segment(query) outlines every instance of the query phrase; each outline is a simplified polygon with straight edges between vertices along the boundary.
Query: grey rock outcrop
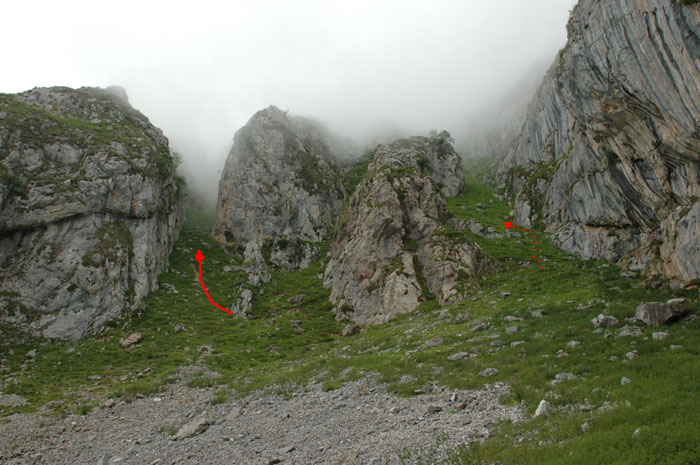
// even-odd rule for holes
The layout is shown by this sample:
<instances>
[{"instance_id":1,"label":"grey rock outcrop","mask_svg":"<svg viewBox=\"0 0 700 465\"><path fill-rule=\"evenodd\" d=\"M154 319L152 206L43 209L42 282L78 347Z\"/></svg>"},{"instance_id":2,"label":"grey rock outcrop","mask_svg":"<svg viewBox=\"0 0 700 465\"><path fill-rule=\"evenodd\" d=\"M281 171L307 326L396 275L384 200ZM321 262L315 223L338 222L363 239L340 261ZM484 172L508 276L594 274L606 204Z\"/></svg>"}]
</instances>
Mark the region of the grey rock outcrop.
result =
<instances>
[{"instance_id":1,"label":"grey rock outcrop","mask_svg":"<svg viewBox=\"0 0 700 465\"><path fill-rule=\"evenodd\" d=\"M245 318L250 310L252 309L252 305L253 295L251 290L242 287L239 291L238 296L234 302L230 310L236 316Z\"/></svg>"},{"instance_id":2,"label":"grey rock outcrop","mask_svg":"<svg viewBox=\"0 0 700 465\"><path fill-rule=\"evenodd\" d=\"M313 248L305 246L298 241L317 242L327 238L331 228L335 223L344 201L344 191L341 168L334 158L322 128L311 120L292 116L272 106L257 113L236 134L220 180L215 223L211 234L220 242L243 247L252 241L262 249L266 240L276 239L272 245L273 262L277 262L284 268L305 267L310 262L314 253Z\"/></svg>"},{"instance_id":3,"label":"grey rock outcrop","mask_svg":"<svg viewBox=\"0 0 700 465\"><path fill-rule=\"evenodd\" d=\"M439 137L413 137L378 147L368 169L368 176L358 186L350 198L346 219L332 247L325 273L324 285L331 288L331 302L335 305L338 318L348 317L360 324L382 323L396 315L415 309L423 298L422 284L443 304L462 299L461 281L480 274L485 263L479 245L453 240L442 225L451 220L441 190L456 194L465 185L460 160L449 142ZM433 167L433 160L439 160L440 166L461 166L439 174Z\"/></svg>"},{"instance_id":4,"label":"grey rock outcrop","mask_svg":"<svg viewBox=\"0 0 700 465\"><path fill-rule=\"evenodd\" d=\"M107 321L120 315L122 310L138 306L149 292L157 288L157 275L166 269L168 256L177 237L183 218L184 186L177 179L167 139L147 118L128 104L125 97L97 88L57 88L40 88L14 95L0 94L0 320L34 334L56 339L73 340L96 331Z\"/></svg>"},{"instance_id":5,"label":"grey rock outcrop","mask_svg":"<svg viewBox=\"0 0 700 465\"><path fill-rule=\"evenodd\" d=\"M514 147L501 163L497 175L501 187L515 194L516 222L528 226L540 211L542 224L560 247L584 258L616 260L633 269L644 269L687 280L700 278L700 201L700 10L695 6L686 8L671 0L628 0L612 1L580 0L568 24L568 42L549 70L529 108L523 130Z\"/></svg>"}]
</instances>

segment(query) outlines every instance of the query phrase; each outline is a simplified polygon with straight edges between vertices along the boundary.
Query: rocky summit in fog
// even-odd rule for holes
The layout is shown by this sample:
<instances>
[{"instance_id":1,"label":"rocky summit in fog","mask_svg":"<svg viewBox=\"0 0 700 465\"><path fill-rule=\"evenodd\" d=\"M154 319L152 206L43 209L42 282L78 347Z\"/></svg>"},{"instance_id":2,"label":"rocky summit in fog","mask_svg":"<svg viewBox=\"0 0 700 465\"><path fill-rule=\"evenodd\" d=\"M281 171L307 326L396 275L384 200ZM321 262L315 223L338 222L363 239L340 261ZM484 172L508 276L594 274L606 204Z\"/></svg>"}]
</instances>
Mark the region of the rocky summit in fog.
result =
<instances>
[{"instance_id":1,"label":"rocky summit in fog","mask_svg":"<svg viewBox=\"0 0 700 465\"><path fill-rule=\"evenodd\" d=\"M271 260L286 270L308 266L316 250L305 242L317 242L329 238L329 233L341 210L345 194L340 166L334 157L324 130L316 123L308 119L291 116L273 105L254 115L236 134L220 180L215 222L212 233L219 242L246 248L246 262L260 257L259 250L271 242Z\"/></svg>"},{"instance_id":2,"label":"rocky summit in fog","mask_svg":"<svg viewBox=\"0 0 700 465\"><path fill-rule=\"evenodd\" d=\"M106 90L95 88L56 88L40 88L14 95L0 94L0 321L37 335L64 340L74 340L99 329L105 322L138 305L148 293L157 289L157 274L166 269L168 257L183 219L182 200L184 188L177 180L167 139L145 116L131 107L123 89L115 87Z\"/></svg>"},{"instance_id":3,"label":"rocky summit in fog","mask_svg":"<svg viewBox=\"0 0 700 465\"><path fill-rule=\"evenodd\" d=\"M513 149L500 165L498 176L502 187L515 194L515 214L518 222L525 225L539 220L562 248L586 258L620 260L628 266L686 280L700 278L700 10L669 0L631 0L609 1L583 0L576 7L568 25L568 42L548 72L529 109L524 127Z\"/></svg>"},{"instance_id":4,"label":"rocky summit in fog","mask_svg":"<svg viewBox=\"0 0 700 465\"><path fill-rule=\"evenodd\" d=\"M335 306L338 319L347 317L358 323L381 323L399 314L413 310L431 292L441 304L463 299L462 287L464 278L472 278L479 274L485 263L479 245L452 240L444 225L450 221L443 194L455 195L464 190L464 174L460 158L453 149L447 132L433 137L411 137L378 147L365 177L350 198L347 212L331 251L331 256L326 268L324 285L331 288L331 300Z\"/></svg>"}]
</instances>

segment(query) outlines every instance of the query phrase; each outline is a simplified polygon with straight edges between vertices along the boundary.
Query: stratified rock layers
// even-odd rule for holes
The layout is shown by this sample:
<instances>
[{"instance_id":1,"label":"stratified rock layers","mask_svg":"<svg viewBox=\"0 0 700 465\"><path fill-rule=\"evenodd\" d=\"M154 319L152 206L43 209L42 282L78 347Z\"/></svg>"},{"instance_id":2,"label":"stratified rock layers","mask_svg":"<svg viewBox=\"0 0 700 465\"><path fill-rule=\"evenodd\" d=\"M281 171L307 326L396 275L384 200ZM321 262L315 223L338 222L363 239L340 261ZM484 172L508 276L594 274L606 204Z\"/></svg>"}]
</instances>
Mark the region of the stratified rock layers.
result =
<instances>
[{"instance_id":1,"label":"stratified rock layers","mask_svg":"<svg viewBox=\"0 0 700 465\"><path fill-rule=\"evenodd\" d=\"M177 182L167 139L144 116L129 105L122 90L41 88L15 95L0 95L0 320L36 335L65 340L74 340L96 331L107 321L120 315L123 309L137 307L147 294L157 288L157 275L167 268L167 260L182 223L184 187Z\"/></svg>"},{"instance_id":2,"label":"stratified rock layers","mask_svg":"<svg viewBox=\"0 0 700 465\"><path fill-rule=\"evenodd\" d=\"M529 109L523 130L514 148L502 162L498 175L502 186L516 193L516 221L525 225L538 218L562 248L585 258L619 260L633 268L644 269L683 279L700 278L700 62L700 10L696 7L683 7L670 0L630 0L610 1L582 0L575 9L568 26L569 42L548 72Z\"/></svg>"},{"instance_id":3,"label":"stratified rock layers","mask_svg":"<svg viewBox=\"0 0 700 465\"><path fill-rule=\"evenodd\" d=\"M464 189L464 175L459 158L448 141L440 137L413 137L378 147L365 179L360 184L350 198L347 215L333 246L325 272L325 285L331 288L331 301L335 304L338 318L348 317L361 324L383 323L396 315L416 309L426 292L432 292L441 304L461 299L461 278L473 277L479 273L484 263L480 248L476 245L452 240L443 225L450 219L441 190L445 190L454 195Z\"/></svg>"}]
</instances>

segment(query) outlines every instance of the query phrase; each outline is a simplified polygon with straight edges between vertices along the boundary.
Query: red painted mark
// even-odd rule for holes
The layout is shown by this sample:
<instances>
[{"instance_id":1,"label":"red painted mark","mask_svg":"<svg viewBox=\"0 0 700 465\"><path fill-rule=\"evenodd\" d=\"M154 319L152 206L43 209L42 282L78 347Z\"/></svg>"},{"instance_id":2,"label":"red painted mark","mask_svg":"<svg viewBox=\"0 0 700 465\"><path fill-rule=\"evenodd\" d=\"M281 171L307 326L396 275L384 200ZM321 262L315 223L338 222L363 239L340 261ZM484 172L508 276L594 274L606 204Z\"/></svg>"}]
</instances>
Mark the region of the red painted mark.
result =
<instances>
[{"instance_id":1,"label":"red painted mark","mask_svg":"<svg viewBox=\"0 0 700 465\"><path fill-rule=\"evenodd\" d=\"M532 234L532 230L526 229L525 227L521 227L517 225L516 224L515 229L520 229L524 232L527 232L527 234ZM505 224L505 229L509 229L513 227L513 223L510 221L506 221ZM538 260L536 255L533 255L533 260L537 260L537 261L537 263L541 263L541 260ZM536 245L540 244L539 243L538 241L534 241L535 246ZM537 237L536 234L533 234L532 237L534 239ZM537 252L537 248L534 248L534 252ZM542 268L544 271L544 266Z\"/></svg>"},{"instance_id":2,"label":"red painted mark","mask_svg":"<svg viewBox=\"0 0 700 465\"><path fill-rule=\"evenodd\" d=\"M202 286L205 293L209 301L212 305L233 316L233 313L229 310L214 303L207 290L203 282L202 277L202 263L204 256L199 249L196 254L195 260L199 262L199 281Z\"/></svg>"}]
</instances>

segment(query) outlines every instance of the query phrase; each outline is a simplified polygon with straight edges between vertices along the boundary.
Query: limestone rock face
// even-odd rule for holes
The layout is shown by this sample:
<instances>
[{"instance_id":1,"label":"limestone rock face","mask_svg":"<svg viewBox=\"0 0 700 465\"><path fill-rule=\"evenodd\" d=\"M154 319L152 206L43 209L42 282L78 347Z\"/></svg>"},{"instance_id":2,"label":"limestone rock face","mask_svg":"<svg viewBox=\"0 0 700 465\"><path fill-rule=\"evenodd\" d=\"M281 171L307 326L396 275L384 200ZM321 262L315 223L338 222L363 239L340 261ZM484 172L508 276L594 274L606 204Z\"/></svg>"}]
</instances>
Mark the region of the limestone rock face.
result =
<instances>
[{"instance_id":1,"label":"limestone rock face","mask_svg":"<svg viewBox=\"0 0 700 465\"><path fill-rule=\"evenodd\" d=\"M272 106L257 113L236 134L220 180L215 223L211 234L222 243L243 246L252 241L262 247L265 239L281 238L317 242L326 238L343 204L344 194L341 169L333 157L322 130L310 120L292 116Z\"/></svg>"},{"instance_id":2,"label":"limestone rock face","mask_svg":"<svg viewBox=\"0 0 700 465\"><path fill-rule=\"evenodd\" d=\"M460 276L473 276L479 273L483 263L478 245L451 241L443 226L450 218L440 187L432 178L444 180L442 189L463 189L464 177L459 158L450 147L435 148L448 143L436 138L424 138L414 137L379 146L368 168L368 176L360 184L350 198L346 220L333 245L325 272L324 284L331 289L331 301L335 304L338 318L348 317L360 324L382 323L396 315L416 309L423 297L422 283L443 304L461 298ZM431 164L430 154L446 154L441 166L461 166L452 173L436 173Z\"/></svg>"},{"instance_id":3,"label":"limestone rock face","mask_svg":"<svg viewBox=\"0 0 700 465\"><path fill-rule=\"evenodd\" d=\"M157 275L167 268L167 259L182 223L184 188L176 179L167 139L146 118L127 103L126 96L95 88L40 88L14 95L0 94L0 321L14 325L35 335L71 341L96 331L108 320L119 315L123 309L137 307L147 294L157 288Z\"/></svg>"},{"instance_id":4,"label":"limestone rock face","mask_svg":"<svg viewBox=\"0 0 700 465\"><path fill-rule=\"evenodd\" d=\"M700 277L700 143L700 9L682 6L671 0L628 0L612 1L580 0L568 25L568 42L548 72L529 108L523 130L513 149L502 162L497 173L500 185L515 194L516 222L526 225L539 218L558 245L585 258L617 260L634 269L644 269L687 280Z\"/></svg>"}]
</instances>

